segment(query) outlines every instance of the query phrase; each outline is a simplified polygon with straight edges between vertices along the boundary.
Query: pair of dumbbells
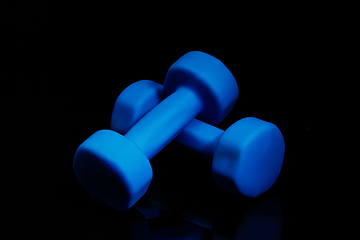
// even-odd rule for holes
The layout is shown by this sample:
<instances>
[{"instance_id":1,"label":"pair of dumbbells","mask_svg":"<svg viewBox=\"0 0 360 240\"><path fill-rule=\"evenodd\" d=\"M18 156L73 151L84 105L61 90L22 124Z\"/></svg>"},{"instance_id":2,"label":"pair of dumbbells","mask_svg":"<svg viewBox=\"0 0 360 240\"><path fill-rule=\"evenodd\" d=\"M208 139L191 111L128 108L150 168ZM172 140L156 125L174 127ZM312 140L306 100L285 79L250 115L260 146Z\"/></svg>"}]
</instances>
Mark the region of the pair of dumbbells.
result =
<instances>
[{"instance_id":1,"label":"pair of dumbbells","mask_svg":"<svg viewBox=\"0 0 360 240\"><path fill-rule=\"evenodd\" d=\"M172 140L205 154L213 156L212 170L215 181L225 189L238 194L250 197L255 197L267 191L274 183L280 172L284 154L284 141L281 133L275 125L255 118L245 118L233 124L225 132L212 126L218 124L226 117L233 107L238 97L238 87L236 81L231 73L221 61L205 53L199 52L189 52L176 61L168 70L163 86L154 82L145 80L134 83L125 89L116 100L111 121L111 130L101 130L95 133L79 146L76 152L73 165L75 173L80 183L92 198L119 210L126 210L135 204L145 193L152 178L152 170L149 160L153 157Z\"/></svg>"}]
</instances>

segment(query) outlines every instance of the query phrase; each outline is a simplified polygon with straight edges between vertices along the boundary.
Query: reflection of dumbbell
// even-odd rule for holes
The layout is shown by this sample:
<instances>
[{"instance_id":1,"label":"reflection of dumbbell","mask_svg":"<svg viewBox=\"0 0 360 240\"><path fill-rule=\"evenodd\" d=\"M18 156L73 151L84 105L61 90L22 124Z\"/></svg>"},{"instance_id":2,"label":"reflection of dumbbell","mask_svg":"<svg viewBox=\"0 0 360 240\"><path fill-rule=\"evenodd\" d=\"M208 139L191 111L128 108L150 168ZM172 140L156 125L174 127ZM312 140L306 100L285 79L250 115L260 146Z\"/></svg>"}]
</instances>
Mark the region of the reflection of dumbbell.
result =
<instances>
[{"instance_id":1,"label":"reflection of dumbbell","mask_svg":"<svg viewBox=\"0 0 360 240\"><path fill-rule=\"evenodd\" d=\"M76 152L73 165L74 171L79 181L86 191L94 198L118 210L125 210L132 206L146 191L152 178L152 169L148 160L158 153L162 148L176 137L196 116L211 124L218 124L229 113L234 105L238 95L238 88L234 77L221 61L207 54L200 52L189 52L183 56L172 65L167 73L164 84L164 91L167 98L152 109L133 126L124 136L110 130L101 130L95 133L78 147Z\"/></svg>"},{"instance_id":2,"label":"reflection of dumbbell","mask_svg":"<svg viewBox=\"0 0 360 240\"><path fill-rule=\"evenodd\" d=\"M255 197L267 191L273 184L276 180L280 172L283 160L284 152L284 143L282 135L280 131L274 124L254 118L244 118L230 126L225 132L213 126L195 119L173 140L180 144L207 156L213 157L213 175L217 183L225 189L235 193L251 197ZM144 80L135 83L126 88L119 96L114 107L111 124L112 129L121 133L126 133L128 127L135 123L148 111L162 100L163 92L162 85L148 80ZM131 96L143 96L140 98L136 98ZM127 118L128 115L132 115L132 119ZM121 114L131 112L133 114Z\"/></svg>"},{"instance_id":3,"label":"reflection of dumbbell","mask_svg":"<svg viewBox=\"0 0 360 240\"><path fill-rule=\"evenodd\" d=\"M144 216L153 215L154 210L160 211L162 209L170 214L181 217L189 222L199 226L203 229L209 229L212 237L204 239L279 239L282 230L283 222L283 218L281 205L276 197L268 196L262 196L254 200L249 201L248 199L229 195L219 198L212 197L214 188L211 191L198 193L189 185L191 196L185 194L188 190L180 191L176 191L171 194L165 191L153 192L154 188L147 192L143 198L133 206L142 212Z\"/></svg>"}]
</instances>

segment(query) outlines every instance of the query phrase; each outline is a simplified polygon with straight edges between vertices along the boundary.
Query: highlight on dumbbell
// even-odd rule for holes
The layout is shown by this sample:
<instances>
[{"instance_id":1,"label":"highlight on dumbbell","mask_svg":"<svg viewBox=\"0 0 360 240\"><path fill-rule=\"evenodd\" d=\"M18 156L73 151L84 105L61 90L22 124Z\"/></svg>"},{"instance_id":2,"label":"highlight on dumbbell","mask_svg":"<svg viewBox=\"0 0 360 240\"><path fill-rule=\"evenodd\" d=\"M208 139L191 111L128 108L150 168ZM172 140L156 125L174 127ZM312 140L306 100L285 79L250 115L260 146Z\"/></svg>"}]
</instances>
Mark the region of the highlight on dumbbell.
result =
<instances>
[{"instance_id":1,"label":"highlight on dumbbell","mask_svg":"<svg viewBox=\"0 0 360 240\"><path fill-rule=\"evenodd\" d=\"M129 208L141 198L146 191L152 178L152 170L149 160L153 157L179 134L195 117L210 124L218 124L226 117L233 107L238 97L238 88L235 78L221 61L205 53L199 52L189 52L176 61L168 70L164 83L164 91L166 98L148 112L123 135L111 130L101 130L95 133L80 145L75 154L73 165L74 171L81 185L93 198L118 210L125 210Z\"/></svg>"}]
</instances>

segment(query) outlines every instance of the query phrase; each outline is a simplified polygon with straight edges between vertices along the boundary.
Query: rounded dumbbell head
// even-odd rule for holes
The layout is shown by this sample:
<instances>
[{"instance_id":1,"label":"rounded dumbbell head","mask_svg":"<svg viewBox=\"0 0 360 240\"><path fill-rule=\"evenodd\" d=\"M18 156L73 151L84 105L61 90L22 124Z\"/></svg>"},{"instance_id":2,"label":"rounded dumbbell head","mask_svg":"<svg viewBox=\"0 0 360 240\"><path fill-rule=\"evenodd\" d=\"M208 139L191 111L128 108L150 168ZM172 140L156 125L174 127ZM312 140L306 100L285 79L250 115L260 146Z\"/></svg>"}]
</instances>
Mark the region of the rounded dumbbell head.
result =
<instances>
[{"instance_id":1,"label":"rounded dumbbell head","mask_svg":"<svg viewBox=\"0 0 360 240\"><path fill-rule=\"evenodd\" d=\"M164 84L164 92L167 97L181 87L188 87L195 91L200 98L203 106L202 111L199 113L198 118L210 124L215 125L221 122L226 117L233 107L238 97L238 87L235 78L226 66L219 60L203 52L194 51L185 54L170 67L167 73Z\"/></svg>"},{"instance_id":2,"label":"rounded dumbbell head","mask_svg":"<svg viewBox=\"0 0 360 240\"><path fill-rule=\"evenodd\" d=\"M112 207L118 210L125 210L129 208L143 196L147 189L152 178L152 169L148 159L134 143L123 136L111 130L100 130L95 133L80 145L76 152L73 164L74 171L80 183L92 198L96 200Z\"/></svg>"},{"instance_id":3,"label":"rounded dumbbell head","mask_svg":"<svg viewBox=\"0 0 360 240\"><path fill-rule=\"evenodd\" d=\"M164 99L163 89L162 85L152 81L148 80L143 80L133 83L123 90L116 100L113 110L111 121L111 129L116 131L122 134L124 134L142 117Z\"/></svg>"},{"instance_id":4,"label":"rounded dumbbell head","mask_svg":"<svg viewBox=\"0 0 360 240\"><path fill-rule=\"evenodd\" d=\"M229 191L249 197L255 197L267 191L273 184L276 180L281 170L285 148L284 140L280 130L274 124L260 120L256 118L249 117L239 120L228 128L221 137L216 148L213 160L212 169L214 178L217 183L224 188Z\"/></svg>"}]
</instances>

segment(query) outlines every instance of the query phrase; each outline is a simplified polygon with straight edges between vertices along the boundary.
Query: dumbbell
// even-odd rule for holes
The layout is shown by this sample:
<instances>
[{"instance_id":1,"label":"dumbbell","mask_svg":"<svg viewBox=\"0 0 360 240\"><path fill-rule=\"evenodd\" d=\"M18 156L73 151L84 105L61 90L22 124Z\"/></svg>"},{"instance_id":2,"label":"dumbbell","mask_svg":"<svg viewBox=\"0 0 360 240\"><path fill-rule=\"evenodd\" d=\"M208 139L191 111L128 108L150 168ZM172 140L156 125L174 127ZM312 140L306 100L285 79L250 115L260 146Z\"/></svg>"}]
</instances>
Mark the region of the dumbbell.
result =
<instances>
[{"instance_id":1,"label":"dumbbell","mask_svg":"<svg viewBox=\"0 0 360 240\"><path fill-rule=\"evenodd\" d=\"M131 84L123 90L116 100L113 110L111 120L111 129L116 131L121 134L126 134L130 130L132 126L163 100L165 96L163 85L149 80L141 80Z\"/></svg>"},{"instance_id":2,"label":"dumbbell","mask_svg":"<svg viewBox=\"0 0 360 240\"><path fill-rule=\"evenodd\" d=\"M267 191L275 182L280 172L282 165L285 147L283 137L280 131L274 124L254 118L248 117L238 121L224 131L204 122L194 119L173 141L204 155L213 158L212 169L215 180L221 187L236 194L251 197L255 197ZM131 85L120 94L114 106L111 122L111 129L123 133L126 131L124 121L127 120L128 125L132 124L142 117L150 109L155 106L162 100L163 92L162 85L148 80L142 80ZM128 109L132 109L133 123L128 119L120 121L122 113ZM128 96L138 96L140 95L144 97L136 99Z\"/></svg>"},{"instance_id":3,"label":"dumbbell","mask_svg":"<svg viewBox=\"0 0 360 240\"><path fill-rule=\"evenodd\" d=\"M74 172L83 188L95 199L118 210L126 210L139 200L146 191L152 178L152 171L149 160L171 141L196 117L210 124L218 124L232 109L238 96L238 87L236 81L231 73L221 61L205 53L199 52L189 52L176 61L169 69L166 75L164 83L164 92L167 97L152 109L123 135L111 130L101 130L96 132L80 145L76 151L73 164Z\"/></svg>"}]
</instances>

